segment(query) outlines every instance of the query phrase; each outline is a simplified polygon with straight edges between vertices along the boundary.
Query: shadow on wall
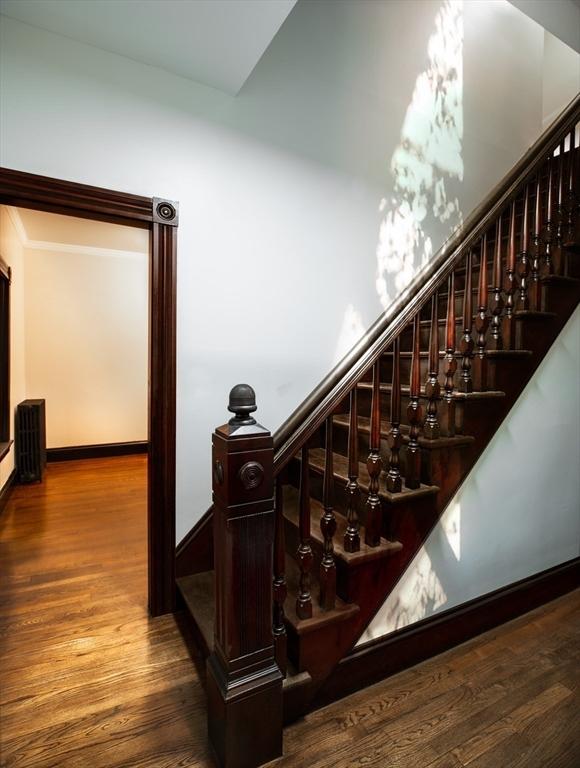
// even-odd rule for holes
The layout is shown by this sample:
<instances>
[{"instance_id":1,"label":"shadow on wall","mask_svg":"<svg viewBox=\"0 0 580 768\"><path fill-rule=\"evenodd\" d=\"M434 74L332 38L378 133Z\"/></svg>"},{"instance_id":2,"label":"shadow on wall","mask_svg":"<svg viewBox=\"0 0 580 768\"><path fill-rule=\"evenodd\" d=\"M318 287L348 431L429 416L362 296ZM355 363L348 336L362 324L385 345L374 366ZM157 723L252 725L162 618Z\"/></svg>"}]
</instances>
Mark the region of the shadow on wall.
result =
<instances>
[{"instance_id":1,"label":"shadow on wall","mask_svg":"<svg viewBox=\"0 0 580 768\"><path fill-rule=\"evenodd\" d=\"M376 290L383 309L387 308L433 255L431 232L434 226L448 224L448 235L463 224L463 215L460 207L458 186L463 180L464 168L462 156L463 120L463 0L445 0L435 18L435 29L428 41L428 65L416 80L414 90L402 124L400 141L391 158L390 171L393 181L393 193L389 199L382 198L379 208L382 216L376 253L377 263ZM365 331L360 314L352 304L347 307L337 348L337 359L355 344Z\"/></svg>"}]
</instances>

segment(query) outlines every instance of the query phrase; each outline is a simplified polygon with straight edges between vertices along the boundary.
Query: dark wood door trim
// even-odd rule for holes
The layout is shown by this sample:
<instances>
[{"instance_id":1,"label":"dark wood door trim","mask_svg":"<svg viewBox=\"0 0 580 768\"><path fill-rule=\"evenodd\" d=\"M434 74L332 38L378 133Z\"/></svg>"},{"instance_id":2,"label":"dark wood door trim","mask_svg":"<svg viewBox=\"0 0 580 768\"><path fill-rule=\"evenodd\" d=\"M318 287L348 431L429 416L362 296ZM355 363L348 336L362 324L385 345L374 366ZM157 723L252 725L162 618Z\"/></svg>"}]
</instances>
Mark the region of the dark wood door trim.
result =
<instances>
[{"instance_id":1,"label":"dark wood door trim","mask_svg":"<svg viewBox=\"0 0 580 768\"><path fill-rule=\"evenodd\" d=\"M0 167L0 204L4 204L144 228L150 231L150 263L149 300L150 312L149 345L149 439L150 447L148 485L148 531L149 553L148 593L150 610L153 616L173 611L175 604L175 439L176 415L176 258L178 204L161 198L149 198L36 175Z\"/></svg>"}]
</instances>

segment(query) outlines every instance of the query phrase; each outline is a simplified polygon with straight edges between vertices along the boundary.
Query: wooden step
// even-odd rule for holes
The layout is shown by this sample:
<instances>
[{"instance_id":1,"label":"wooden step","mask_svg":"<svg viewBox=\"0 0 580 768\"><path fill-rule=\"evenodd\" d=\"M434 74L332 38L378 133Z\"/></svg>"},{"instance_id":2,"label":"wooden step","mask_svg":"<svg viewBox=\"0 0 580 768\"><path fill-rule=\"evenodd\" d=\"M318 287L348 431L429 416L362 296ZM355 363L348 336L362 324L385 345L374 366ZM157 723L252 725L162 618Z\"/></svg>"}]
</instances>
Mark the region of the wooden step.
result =
<instances>
[{"instance_id":1,"label":"wooden step","mask_svg":"<svg viewBox=\"0 0 580 768\"><path fill-rule=\"evenodd\" d=\"M360 609L358 605L351 603L347 603L336 596L334 609L325 612L320 605L318 598L318 591L316 587L316 570L311 571L311 585L312 617L307 619L300 619L296 613L296 600L299 590L299 581L300 573L298 565L293 556L286 553L286 582L288 593L285 605L285 618L288 630L300 636L319 631L324 627L329 627L349 620L358 613Z\"/></svg>"},{"instance_id":2,"label":"wooden step","mask_svg":"<svg viewBox=\"0 0 580 768\"><path fill-rule=\"evenodd\" d=\"M427 450L431 450L442 448L459 447L472 444L474 440L474 436L464 435L459 435L450 437L444 436L432 440L426 438L421 435L418 440L420 446ZM366 434L370 434L370 418L362 416L358 416L358 431ZM349 419L348 415L340 414L333 417L333 421L334 425L348 430L349 426ZM390 422L383 420L381 423L381 438L387 440L391 426ZM402 424L400 428L403 438L404 443L409 443L409 425Z\"/></svg>"},{"instance_id":3,"label":"wooden step","mask_svg":"<svg viewBox=\"0 0 580 768\"><path fill-rule=\"evenodd\" d=\"M439 490L439 486L421 484L418 489L409 489L404 487L400 493L390 493L386 488L386 473L382 471L380 479L379 496L391 504L398 504L411 501L415 499L427 496L435 496ZM335 479L346 483L348 479L348 459L341 454L333 453L334 473ZM324 474L325 458L325 450L321 448L312 448L309 453L310 467L319 474ZM370 481L366 463L359 462L358 486L363 493L368 493Z\"/></svg>"},{"instance_id":4,"label":"wooden step","mask_svg":"<svg viewBox=\"0 0 580 768\"><path fill-rule=\"evenodd\" d=\"M455 390L452 394L453 399L460 401L471 401L501 398L505 397L505 393L499 390L477 391L466 393ZM362 390L372 390L372 382L361 382L356 386ZM382 393L390 394L392 390L392 384L381 384L380 387ZM409 397L410 393L410 386L401 386L400 391L402 396ZM425 390L422 385L420 392L421 399L426 399Z\"/></svg>"},{"instance_id":5,"label":"wooden step","mask_svg":"<svg viewBox=\"0 0 580 768\"><path fill-rule=\"evenodd\" d=\"M362 524L359 530L361 543L359 551L352 553L345 551L343 545L347 522L343 515L336 511L335 516L337 527L333 541L335 558L342 560L346 564L352 566L363 562L389 557L402 549L402 544L397 541L392 541L382 538L378 547L370 547L365 544L365 530ZM287 485L284 489L284 515L297 529L299 522L299 497L298 492L294 487ZM324 508L318 500L311 498L311 539L322 548L324 541L319 522L324 512Z\"/></svg>"},{"instance_id":6,"label":"wooden step","mask_svg":"<svg viewBox=\"0 0 580 768\"><path fill-rule=\"evenodd\" d=\"M213 652L214 644L215 585L214 570L178 578L176 581L178 589L185 603L189 616L191 617L197 645L205 659ZM295 695L295 688L311 684L311 675L306 671L298 672L290 663L283 684L285 694Z\"/></svg>"}]
</instances>

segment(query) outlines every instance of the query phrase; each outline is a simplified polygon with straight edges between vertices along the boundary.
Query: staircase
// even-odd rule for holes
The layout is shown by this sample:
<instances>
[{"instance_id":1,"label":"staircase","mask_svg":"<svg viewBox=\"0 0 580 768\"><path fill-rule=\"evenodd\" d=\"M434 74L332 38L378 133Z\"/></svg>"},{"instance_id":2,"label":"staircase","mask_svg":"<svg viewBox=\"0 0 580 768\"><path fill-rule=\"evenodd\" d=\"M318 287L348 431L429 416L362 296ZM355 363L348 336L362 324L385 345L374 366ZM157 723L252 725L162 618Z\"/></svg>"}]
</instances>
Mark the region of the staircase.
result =
<instances>
[{"instance_id":1,"label":"staircase","mask_svg":"<svg viewBox=\"0 0 580 768\"><path fill-rule=\"evenodd\" d=\"M353 350L273 437L253 419L253 391L244 385L231 391L233 419L214 433L214 506L177 549L177 586L203 655L208 658L209 734L218 762L227 766L254 766L281 754L281 725L356 687L364 677L356 671L355 644L410 563L573 312L580 298L580 150L576 136L580 115L578 96Z\"/></svg>"}]
</instances>

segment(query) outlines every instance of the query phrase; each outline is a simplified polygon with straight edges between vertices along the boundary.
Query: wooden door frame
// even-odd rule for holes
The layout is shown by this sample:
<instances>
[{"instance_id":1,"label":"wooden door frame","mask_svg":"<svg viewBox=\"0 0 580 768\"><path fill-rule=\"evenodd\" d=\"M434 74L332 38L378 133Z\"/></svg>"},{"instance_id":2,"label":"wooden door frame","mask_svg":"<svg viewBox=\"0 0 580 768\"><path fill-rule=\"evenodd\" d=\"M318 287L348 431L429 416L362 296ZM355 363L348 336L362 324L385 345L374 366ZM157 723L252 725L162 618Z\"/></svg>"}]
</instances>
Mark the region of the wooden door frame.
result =
<instances>
[{"instance_id":1,"label":"wooden door frame","mask_svg":"<svg viewBox=\"0 0 580 768\"><path fill-rule=\"evenodd\" d=\"M142 228L150 231L149 282L149 392L148 415L149 449L148 474L148 597L150 613L155 616L172 611L175 606L175 465L176 401L176 260L178 203L162 198L149 198L41 176L0 167L0 204L15 206Z\"/></svg>"}]
</instances>

